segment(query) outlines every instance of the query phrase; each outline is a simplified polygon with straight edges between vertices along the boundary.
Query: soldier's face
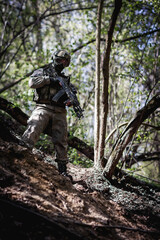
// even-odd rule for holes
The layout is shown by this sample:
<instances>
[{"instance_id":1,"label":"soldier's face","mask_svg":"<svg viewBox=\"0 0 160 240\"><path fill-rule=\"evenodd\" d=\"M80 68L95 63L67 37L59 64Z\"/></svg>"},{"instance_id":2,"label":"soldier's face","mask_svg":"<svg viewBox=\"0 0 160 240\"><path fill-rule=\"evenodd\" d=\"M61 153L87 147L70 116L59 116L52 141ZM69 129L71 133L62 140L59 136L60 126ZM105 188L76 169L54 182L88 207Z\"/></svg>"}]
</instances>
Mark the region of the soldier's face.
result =
<instances>
[{"instance_id":1,"label":"soldier's face","mask_svg":"<svg viewBox=\"0 0 160 240\"><path fill-rule=\"evenodd\" d=\"M70 59L62 58L64 59L60 58L62 59L57 59L57 62L60 67L60 65L64 67L62 68L68 67L70 63Z\"/></svg>"},{"instance_id":2,"label":"soldier's face","mask_svg":"<svg viewBox=\"0 0 160 240\"><path fill-rule=\"evenodd\" d=\"M68 67L70 63L70 59L64 59L63 58L62 63L64 67Z\"/></svg>"}]
</instances>

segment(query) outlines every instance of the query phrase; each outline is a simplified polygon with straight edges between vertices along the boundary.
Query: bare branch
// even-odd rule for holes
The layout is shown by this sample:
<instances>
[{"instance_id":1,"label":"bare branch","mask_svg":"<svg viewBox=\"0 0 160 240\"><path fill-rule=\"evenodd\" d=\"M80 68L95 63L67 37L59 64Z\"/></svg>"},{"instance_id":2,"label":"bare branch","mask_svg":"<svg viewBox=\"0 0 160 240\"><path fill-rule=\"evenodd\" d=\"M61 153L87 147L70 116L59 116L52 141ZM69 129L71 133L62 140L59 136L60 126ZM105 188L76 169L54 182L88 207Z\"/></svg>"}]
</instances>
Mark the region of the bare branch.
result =
<instances>
[{"instance_id":1,"label":"bare branch","mask_svg":"<svg viewBox=\"0 0 160 240\"><path fill-rule=\"evenodd\" d=\"M139 38L149 35L154 34L152 33L159 32L160 30L160 28L147 32L145 32L145 33L130 37L131 38L128 38L120 40L112 40L112 42L121 43L133 40ZM92 39L87 42L79 46L75 49L74 48L73 53L83 48L84 47L85 47L90 44L96 41L96 39ZM101 38L101 41L104 42L105 42L106 39L105 38Z\"/></svg>"},{"instance_id":2,"label":"bare branch","mask_svg":"<svg viewBox=\"0 0 160 240\"><path fill-rule=\"evenodd\" d=\"M118 42L123 43L124 42L133 40L139 38L149 35L154 34L152 33L159 32L160 30L160 28L147 32L134 36L121 40L115 40L115 42Z\"/></svg>"},{"instance_id":3,"label":"bare branch","mask_svg":"<svg viewBox=\"0 0 160 240\"><path fill-rule=\"evenodd\" d=\"M127 125L128 123L129 122L125 122L121 124L117 127L113 129L107 137L105 141L106 144L109 140L118 129L122 127ZM159 126L155 126L150 124L144 123L141 124L144 125L144 126L154 128L156 130L160 130L160 127Z\"/></svg>"}]
</instances>

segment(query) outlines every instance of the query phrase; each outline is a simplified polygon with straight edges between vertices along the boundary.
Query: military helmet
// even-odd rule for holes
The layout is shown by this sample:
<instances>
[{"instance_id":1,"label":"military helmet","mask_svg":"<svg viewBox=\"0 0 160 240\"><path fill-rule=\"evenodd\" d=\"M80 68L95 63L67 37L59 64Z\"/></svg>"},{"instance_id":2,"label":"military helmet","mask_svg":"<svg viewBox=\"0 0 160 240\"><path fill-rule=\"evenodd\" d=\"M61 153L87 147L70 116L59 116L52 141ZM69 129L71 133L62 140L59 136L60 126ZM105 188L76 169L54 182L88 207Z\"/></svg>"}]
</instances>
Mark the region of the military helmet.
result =
<instances>
[{"instance_id":1,"label":"military helmet","mask_svg":"<svg viewBox=\"0 0 160 240\"><path fill-rule=\"evenodd\" d=\"M59 65L64 64L64 68L65 67L68 67L69 66L71 57L69 53L65 50L59 50L52 55L52 60L53 60L55 65ZM64 62L64 60L66 60L65 63Z\"/></svg>"}]
</instances>

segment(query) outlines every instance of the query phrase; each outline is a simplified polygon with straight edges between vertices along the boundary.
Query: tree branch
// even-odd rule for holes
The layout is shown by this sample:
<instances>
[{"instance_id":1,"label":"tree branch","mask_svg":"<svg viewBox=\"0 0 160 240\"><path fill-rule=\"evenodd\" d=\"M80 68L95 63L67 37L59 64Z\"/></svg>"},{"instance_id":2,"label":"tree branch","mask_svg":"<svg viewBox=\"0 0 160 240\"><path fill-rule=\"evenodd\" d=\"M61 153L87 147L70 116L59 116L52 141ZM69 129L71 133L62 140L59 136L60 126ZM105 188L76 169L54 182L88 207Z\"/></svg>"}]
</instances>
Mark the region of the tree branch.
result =
<instances>
[{"instance_id":1,"label":"tree branch","mask_svg":"<svg viewBox=\"0 0 160 240\"><path fill-rule=\"evenodd\" d=\"M124 39L120 40L121 39L117 40L119 39L115 40L112 40L112 42L121 43L133 40L139 38L149 35L154 34L152 33L159 32L160 30L160 28L147 32L145 32L145 33L134 36ZM90 44L96 41L96 39L92 39L87 42L79 46L73 50L73 53L83 48L84 47L85 47ZM105 42L106 39L105 38L101 38L101 41Z\"/></svg>"},{"instance_id":2,"label":"tree branch","mask_svg":"<svg viewBox=\"0 0 160 240\"><path fill-rule=\"evenodd\" d=\"M151 31L136 35L137 36L133 36L122 40L115 40L115 42L118 42L123 43L124 42L133 40L139 38L152 34L156 32L159 32L160 30L160 28L156 29Z\"/></svg>"},{"instance_id":3,"label":"tree branch","mask_svg":"<svg viewBox=\"0 0 160 240\"><path fill-rule=\"evenodd\" d=\"M148 153L143 153L138 155L137 153L132 156L130 155L125 156L125 163L127 164L127 168L130 168L133 164L138 162L141 161L145 162L148 161L160 161L160 152L146 152Z\"/></svg>"},{"instance_id":4,"label":"tree branch","mask_svg":"<svg viewBox=\"0 0 160 240\"><path fill-rule=\"evenodd\" d=\"M113 129L107 137L105 141L106 144L109 140L117 130L124 126L125 126L129 123L127 122L125 122L121 124L117 127ZM143 126L154 128L156 130L160 130L160 127L159 126L155 126L147 123L142 123L142 125L145 125Z\"/></svg>"}]
</instances>

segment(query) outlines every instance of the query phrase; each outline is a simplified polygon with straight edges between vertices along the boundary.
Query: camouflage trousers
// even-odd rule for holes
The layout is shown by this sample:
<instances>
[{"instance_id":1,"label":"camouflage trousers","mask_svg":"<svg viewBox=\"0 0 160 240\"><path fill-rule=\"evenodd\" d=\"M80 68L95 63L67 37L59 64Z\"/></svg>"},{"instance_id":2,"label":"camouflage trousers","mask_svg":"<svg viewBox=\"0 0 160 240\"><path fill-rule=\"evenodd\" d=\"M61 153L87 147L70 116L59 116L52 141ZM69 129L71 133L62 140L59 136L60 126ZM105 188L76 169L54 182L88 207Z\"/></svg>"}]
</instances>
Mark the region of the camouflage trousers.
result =
<instances>
[{"instance_id":1,"label":"camouflage trousers","mask_svg":"<svg viewBox=\"0 0 160 240\"><path fill-rule=\"evenodd\" d=\"M31 116L28 120L28 126L22 137L22 140L28 144L32 149L34 145L38 140L40 135L46 128L50 127L49 131L51 134L56 156L56 160L57 162L62 161L67 163L68 162L67 153L67 127L66 114L66 110L60 107L42 104L37 106L37 108L33 111Z\"/></svg>"}]
</instances>

